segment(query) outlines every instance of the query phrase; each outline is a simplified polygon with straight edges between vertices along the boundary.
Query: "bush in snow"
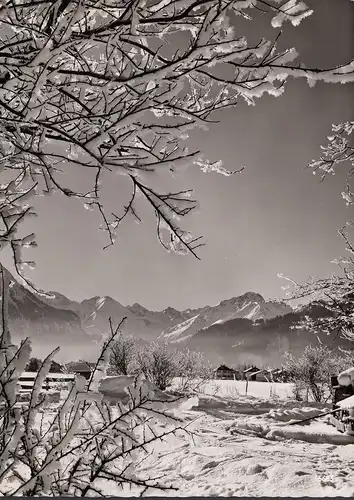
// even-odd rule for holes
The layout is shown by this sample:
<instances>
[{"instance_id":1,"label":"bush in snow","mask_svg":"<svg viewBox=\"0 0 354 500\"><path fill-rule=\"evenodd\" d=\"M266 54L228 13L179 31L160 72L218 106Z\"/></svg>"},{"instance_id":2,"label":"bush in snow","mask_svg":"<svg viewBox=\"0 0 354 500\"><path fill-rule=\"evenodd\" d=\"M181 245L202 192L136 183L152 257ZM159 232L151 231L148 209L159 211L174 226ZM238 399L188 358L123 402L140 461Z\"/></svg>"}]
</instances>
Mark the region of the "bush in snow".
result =
<instances>
[{"instance_id":1,"label":"bush in snow","mask_svg":"<svg viewBox=\"0 0 354 500\"><path fill-rule=\"evenodd\" d=\"M50 373L64 373L64 369L63 365L62 365L57 362L53 360L50 367L49 372Z\"/></svg>"},{"instance_id":2,"label":"bush in snow","mask_svg":"<svg viewBox=\"0 0 354 500\"><path fill-rule=\"evenodd\" d=\"M176 365L176 377L178 377L177 390L183 393L187 393L198 390L202 384L212 379L214 375L214 371L213 367L209 362L205 360L203 354L199 352L192 351L187 348L175 353L176 359L175 361Z\"/></svg>"},{"instance_id":3,"label":"bush in snow","mask_svg":"<svg viewBox=\"0 0 354 500\"><path fill-rule=\"evenodd\" d=\"M127 375L135 373L138 371L137 358L137 348L136 339L132 335L126 336L120 334L116 341L112 345L110 353L110 367L112 374L123 375Z\"/></svg>"},{"instance_id":4,"label":"bush in snow","mask_svg":"<svg viewBox=\"0 0 354 500\"><path fill-rule=\"evenodd\" d=\"M167 342L150 342L141 347L133 351L135 357L131 361L135 369L135 373L142 373L146 379L154 384L161 390L165 390L173 385L173 389L181 393L188 393L198 388L206 381L211 379L213 374L213 369L211 365L205 361L202 353L192 351L187 348L182 350L178 350L171 347Z\"/></svg>"},{"instance_id":5,"label":"bush in snow","mask_svg":"<svg viewBox=\"0 0 354 500\"><path fill-rule=\"evenodd\" d=\"M111 332L103 347L88 385L83 377L78 376L70 388L64 400L54 405L50 394L42 392L42 385L57 350L53 351L41 364L31 393L23 401L19 396L19 378L29 360L31 348L27 338L18 349L12 344L7 319L7 290L4 271L1 266L2 289L1 294L2 327L0 341L0 494L8 496L28 495L71 496L97 495L101 496L110 491L109 485L135 487L140 494L151 488L172 489L171 485L165 485L157 478L138 475L136 467L144 454L150 451L152 444L183 428L181 421L163 407L136 378L133 384L126 389L128 396L127 401L114 406L104 403L97 387L106 373L110 345L119 331L120 325L114 330L110 322ZM165 426L163 431L159 433L156 421L161 421Z\"/></svg>"},{"instance_id":6,"label":"bush in snow","mask_svg":"<svg viewBox=\"0 0 354 500\"><path fill-rule=\"evenodd\" d=\"M26 363L25 370L23 371L33 372L37 372L39 369L42 363L41 360L35 357L31 357L27 364Z\"/></svg>"},{"instance_id":7,"label":"bush in snow","mask_svg":"<svg viewBox=\"0 0 354 500\"><path fill-rule=\"evenodd\" d=\"M288 373L290 381L295 384L295 394L299 399L304 391L308 391L315 402L323 402L328 400L331 394L331 390L330 377L350 366L348 359L337 355L327 347L323 345L314 346L308 345L301 356L297 357L290 353L285 353L285 360L284 367Z\"/></svg>"},{"instance_id":8,"label":"bush in snow","mask_svg":"<svg viewBox=\"0 0 354 500\"><path fill-rule=\"evenodd\" d=\"M293 384L292 391L293 396L296 401L308 401L308 390L305 383L301 380L293 380Z\"/></svg>"},{"instance_id":9,"label":"bush in snow","mask_svg":"<svg viewBox=\"0 0 354 500\"><path fill-rule=\"evenodd\" d=\"M171 385L172 381L176 377L178 372L176 355L175 351L170 349L167 343L149 342L144 348L137 351L137 360L138 368L143 374L148 381L153 383L160 389L164 391L167 387Z\"/></svg>"}]
</instances>

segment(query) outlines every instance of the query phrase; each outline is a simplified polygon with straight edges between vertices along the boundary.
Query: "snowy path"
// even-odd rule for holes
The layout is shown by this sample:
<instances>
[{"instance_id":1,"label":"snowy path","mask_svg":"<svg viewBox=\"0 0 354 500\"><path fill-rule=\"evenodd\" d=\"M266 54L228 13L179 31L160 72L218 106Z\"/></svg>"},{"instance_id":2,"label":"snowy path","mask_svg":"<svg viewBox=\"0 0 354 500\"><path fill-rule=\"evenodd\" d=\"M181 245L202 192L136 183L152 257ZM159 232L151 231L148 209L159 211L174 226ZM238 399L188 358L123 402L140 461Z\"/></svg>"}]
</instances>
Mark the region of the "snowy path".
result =
<instances>
[{"instance_id":1,"label":"snowy path","mask_svg":"<svg viewBox=\"0 0 354 500\"><path fill-rule=\"evenodd\" d=\"M145 461L141 471L147 474L164 475L164 482L177 487L179 491L170 493L180 496L243 496L354 496L354 441L342 436L333 428L322 422L312 424L304 427L291 426L292 432L301 432L305 438L308 433L332 441L339 437L353 444L339 445L324 443L314 443L291 439L271 440L257 435L250 429L242 429L242 423L250 420L243 415L236 415L223 420L201 412L189 411L187 419L199 415L198 425L194 424L195 434L193 441L188 436L180 436L157 451L154 456ZM241 424L240 433L230 434L230 426L235 422ZM161 493L154 491L150 495L168 496L168 492ZM253 416L255 428L262 423L256 425L257 417ZM285 435L290 426L282 428Z\"/></svg>"}]
</instances>

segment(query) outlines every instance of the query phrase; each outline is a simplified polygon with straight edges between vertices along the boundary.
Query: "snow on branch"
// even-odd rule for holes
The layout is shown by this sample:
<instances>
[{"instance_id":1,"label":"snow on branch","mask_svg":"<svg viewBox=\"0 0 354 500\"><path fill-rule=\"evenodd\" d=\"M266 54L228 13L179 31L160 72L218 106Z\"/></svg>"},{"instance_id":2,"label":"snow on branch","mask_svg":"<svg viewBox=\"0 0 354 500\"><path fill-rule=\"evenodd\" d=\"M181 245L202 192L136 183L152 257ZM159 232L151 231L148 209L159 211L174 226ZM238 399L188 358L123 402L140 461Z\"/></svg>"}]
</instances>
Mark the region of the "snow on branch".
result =
<instances>
[{"instance_id":1,"label":"snow on branch","mask_svg":"<svg viewBox=\"0 0 354 500\"><path fill-rule=\"evenodd\" d=\"M341 164L347 165L349 177L350 178L354 172L354 143L352 134L354 130L354 120L332 125L332 134L327 137L329 143L325 146L321 146L322 152L320 158L312 160L307 167L313 169L313 173L320 172L322 180L329 175L335 175L336 172ZM347 183L347 190L341 194L349 206L353 203L352 193L350 189L349 183Z\"/></svg>"},{"instance_id":2,"label":"snow on branch","mask_svg":"<svg viewBox=\"0 0 354 500\"><path fill-rule=\"evenodd\" d=\"M146 455L152 452L154 444L180 432L190 434L188 427L190 423L186 423L172 411L179 408L179 400L171 398L168 402L159 401L151 391L151 387L138 378L125 388L126 397L124 401L116 400L114 404L106 401L98 390L109 362L109 350L120 331L125 318L114 328L110 319L110 332L96 363L92 381L88 384L83 377L77 376L69 390L61 390L58 400L54 400L51 394L43 389L43 383L57 349L50 354L41 365L28 398L22 398L19 389L19 379L29 358L31 351L28 341L24 341L18 349L11 344L11 338L7 327L6 298L8 294L7 275L0 266L2 290L2 333L0 343L0 494L4 496L105 496L112 483L117 487L132 489L141 496L147 491L166 490L177 490L174 486L163 481L163 476L153 477L139 471L139 465Z\"/></svg>"},{"instance_id":3,"label":"snow on branch","mask_svg":"<svg viewBox=\"0 0 354 500\"><path fill-rule=\"evenodd\" d=\"M326 278L312 277L308 279L303 283L299 283L290 278L279 275L279 277L287 280L289 284L286 288L289 300L304 300L317 308L315 316L306 313L296 328L304 328L317 335L338 335L347 340L354 341L354 251L354 246L348 233L348 229L352 227L353 223L349 222L342 228L338 232L345 244L345 248L349 255L333 260L339 271Z\"/></svg>"},{"instance_id":4,"label":"snow on branch","mask_svg":"<svg viewBox=\"0 0 354 500\"><path fill-rule=\"evenodd\" d=\"M354 341L354 310L353 306L354 292L354 245L349 231L353 228L354 222L349 220L338 232L344 243L347 256L335 259L331 262L337 265L338 273L326 278L311 277L304 283L298 283L293 279L280 275L278 276L288 281L288 285L282 288L287 291L288 300L297 299L305 299L322 308L320 316L315 318L307 317L298 325L317 334L324 333L341 335L344 339ZM315 174L320 173L322 183L330 175L335 175L340 167L347 171L346 189L341 194L347 205L352 206L354 202L354 194L350 185L354 170L354 145L353 141L354 121L348 121L332 125L332 134L327 137L328 141L327 146L321 146L322 153L319 158L313 160L306 166ZM343 68L336 72L343 71Z\"/></svg>"},{"instance_id":5,"label":"snow on branch","mask_svg":"<svg viewBox=\"0 0 354 500\"><path fill-rule=\"evenodd\" d=\"M26 284L31 285L25 275L25 268L34 264L22 258L22 248L35 245L35 234L25 239L18 234L19 224L36 213L27 201L34 196L47 196L54 192L81 200L86 208L97 210L102 218L102 228L108 236L108 246L114 243L121 217L107 215L101 196L102 179L110 176L112 183L121 180L117 173L132 178L132 195L127 212L140 220L133 202L138 191L156 215L158 239L166 249L195 253L201 241L180 228L178 220L191 212L192 206L183 196L167 198L153 187L154 173L173 171L187 165L198 165L205 172L214 171L227 176L242 169L231 170L201 158L199 151L188 151L189 132L195 127L208 128L216 111L235 106L242 99L252 106L264 94L280 96L289 77L306 78L311 86L318 81L350 83L354 79L353 63L330 69L307 68L293 62L297 56L296 50L277 51L278 34L271 40L260 39L258 43L250 43L235 30L234 15L241 15L252 22L252 11L263 12L277 28L287 21L295 25L313 13L302 0L162 0L158 2L115 0L59 0L54 3L50 0L5 0L0 7L0 167L4 180L0 187L0 246L11 246L16 269ZM65 173L73 167L81 169L92 182L90 190L80 192L71 186Z\"/></svg>"}]
</instances>

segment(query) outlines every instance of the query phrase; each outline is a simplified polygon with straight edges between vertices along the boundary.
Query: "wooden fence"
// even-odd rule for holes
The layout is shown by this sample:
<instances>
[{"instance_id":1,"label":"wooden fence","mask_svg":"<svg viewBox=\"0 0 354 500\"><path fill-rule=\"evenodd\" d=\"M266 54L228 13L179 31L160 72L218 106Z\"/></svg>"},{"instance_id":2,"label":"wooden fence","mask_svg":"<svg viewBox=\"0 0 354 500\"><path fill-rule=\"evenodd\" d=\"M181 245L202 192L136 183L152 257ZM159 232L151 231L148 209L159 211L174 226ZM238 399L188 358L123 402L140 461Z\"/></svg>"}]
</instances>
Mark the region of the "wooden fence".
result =
<instances>
[{"instance_id":1,"label":"wooden fence","mask_svg":"<svg viewBox=\"0 0 354 500\"><path fill-rule=\"evenodd\" d=\"M58 385L62 385L74 382L76 374L51 373L46 376L42 386L42 390L49 390L58 387ZM32 390L38 372L24 372L19 378L20 392L28 392Z\"/></svg>"}]
</instances>

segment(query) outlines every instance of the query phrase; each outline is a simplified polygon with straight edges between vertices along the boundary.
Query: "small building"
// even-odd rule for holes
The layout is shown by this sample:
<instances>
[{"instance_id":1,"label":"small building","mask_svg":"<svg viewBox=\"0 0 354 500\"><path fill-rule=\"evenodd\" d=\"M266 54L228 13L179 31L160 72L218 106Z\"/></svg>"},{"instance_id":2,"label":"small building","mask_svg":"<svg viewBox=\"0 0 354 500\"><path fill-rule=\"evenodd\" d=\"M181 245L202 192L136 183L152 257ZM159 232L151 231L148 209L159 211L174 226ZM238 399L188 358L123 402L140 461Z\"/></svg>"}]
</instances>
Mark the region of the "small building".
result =
<instances>
[{"instance_id":1,"label":"small building","mask_svg":"<svg viewBox=\"0 0 354 500\"><path fill-rule=\"evenodd\" d=\"M215 379L224 380L233 380L239 378L237 370L230 368L225 365L221 365L214 371Z\"/></svg>"},{"instance_id":2,"label":"small building","mask_svg":"<svg viewBox=\"0 0 354 500\"><path fill-rule=\"evenodd\" d=\"M263 377L260 377L260 375L264 370L260 370L258 367L254 366L250 367L243 371L243 372L245 379L247 379L253 381L259 381L260 378L263 378L264 380L264 374Z\"/></svg>"},{"instance_id":3,"label":"small building","mask_svg":"<svg viewBox=\"0 0 354 500\"><path fill-rule=\"evenodd\" d=\"M285 373L283 369L281 368L276 368L272 369L268 369L270 381L273 382L283 382L284 376L285 378Z\"/></svg>"},{"instance_id":4,"label":"small building","mask_svg":"<svg viewBox=\"0 0 354 500\"><path fill-rule=\"evenodd\" d=\"M274 382L289 382L289 374L286 370L282 368L278 368L273 372L273 376Z\"/></svg>"},{"instance_id":5,"label":"small building","mask_svg":"<svg viewBox=\"0 0 354 500\"><path fill-rule=\"evenodd\" d=\"M256 380L260 382L271 382L271 376L268 370L261 370L257 373L256 371L254 374L256 376Z\"/></svg>"},{"instance_id":6,"label":"small building","mask_svg":"<svg viewBox=\"0 0 354 500\"><path fill-rule=\"evenodd\" d=\"M92 363L89 363L81 360L77 362L72 362L66 365L66 368L69 373L73 373L78 374L82 376L88 381L90 377L93 370Z\"/></svg>"}]
</instances>

